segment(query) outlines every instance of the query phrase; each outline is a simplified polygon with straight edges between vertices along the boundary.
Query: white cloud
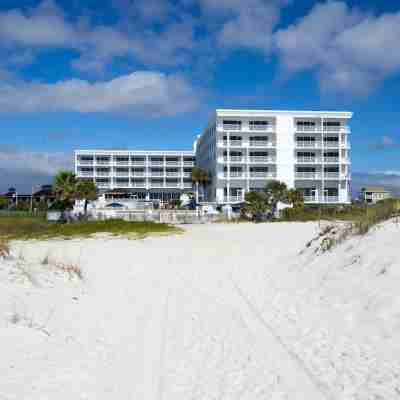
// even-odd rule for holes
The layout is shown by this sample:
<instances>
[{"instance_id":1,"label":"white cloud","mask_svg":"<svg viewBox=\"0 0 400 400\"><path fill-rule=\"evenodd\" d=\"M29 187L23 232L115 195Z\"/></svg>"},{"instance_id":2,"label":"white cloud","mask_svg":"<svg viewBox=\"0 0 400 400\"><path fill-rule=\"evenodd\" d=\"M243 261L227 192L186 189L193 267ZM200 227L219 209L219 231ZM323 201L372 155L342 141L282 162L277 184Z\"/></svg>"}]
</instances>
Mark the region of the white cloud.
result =
<instances>
[{"instance_id":1,"label":"white cloud","mask_svg":"<svg viewBox=\"0 0 400 400\"><path fill-rule=\"evenodd\" d=\"M398 41L400 37L400 13L384 14L377 16L365 14L341 1L329 1L322 4L317 4L309 13L294 24L285 29L279 30L275 35L276 48L282 64L289 73L295 73L302 70L311 69L316 69L322 89L343 92L352 92L356 94L365 94L378 85L387 77L400 69L400 55L398 51Z\"/></svg>"},{"instance_id":2,"label":"white cloud","mask_svg":"<svg viewBox=\"0 0 400 400\"><path fill-rule=\"evenodd\" d=\"M181 77L156 72L144 71L138 71L128 75L122 76L109 81L103 81L92 83L84 80L74 79L58 82L54 84L34 83L0 83L0 111L5 112L42 112L65 111L90 112L119 112L145 115L149 116L172 115L192 111L198 106L199 96L189 84Z\"/></svg>"},{"instance_id":3,"label":"white cloud","mask_svg":"<svg viewBox=\"0 0 400 400\"><path fill-rule=\"evenodd\" d=\"M229 48L243 48L260 50L265 53L269 52L272 46L273 30L275 26L279 21L281 7L288 2L281 0L221 0L217 1L211 0L200 0L200 5L207 16L211 16L217 20L223 20L222 24L217 34L218 41L221 46Z\"/></svg>"},{"instance_id":4,"label":"white cloud","mask_svg":"<svg viewBox=\"0 0 400 400\"><path fill-rule=\"evenodd\" d=\"M152 13L156 9L162 14L166 13L157 7L157 0L133 2L131 7L135 6L137 13L132 15L126 24L104 25L93 25L85 18L68 18L53 0L43 0L38 7L29 9L25 11L18 9L0 12L0 47L7 50L12 49L18 54L27 50L38 52L53 48L72 49L81 54L78 59L73 60L72 65L80 70L100 70L115 57L126 56L137 59L146 63L161 65L172 65L181 64L188 60L181 55L194 47L194 22L189 18L170 22L159 31L142 25L150 22ZM122 3L131 3L123 0Z\"/></svg>"}]
</instances>

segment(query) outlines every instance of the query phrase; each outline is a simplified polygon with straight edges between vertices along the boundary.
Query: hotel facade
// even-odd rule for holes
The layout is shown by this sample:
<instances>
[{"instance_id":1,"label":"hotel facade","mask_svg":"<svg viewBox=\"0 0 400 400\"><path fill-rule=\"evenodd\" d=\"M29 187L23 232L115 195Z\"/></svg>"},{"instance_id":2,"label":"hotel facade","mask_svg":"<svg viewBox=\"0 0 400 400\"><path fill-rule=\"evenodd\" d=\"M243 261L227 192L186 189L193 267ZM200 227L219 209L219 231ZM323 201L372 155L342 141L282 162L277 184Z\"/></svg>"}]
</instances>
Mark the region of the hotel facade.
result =
<instances>
[{"instance_id":1,"label":"hotel facade","mask_svg":"<svg viewBox=\"0 0 400 400\"><path fill-rule=\"evenodd\" d=\"M182 192L192 192L191 171L195 165L207 171L211 179L205 190L205 200L219 204L233 204L243 202L245 192L263 190L268 180L277 180L285 182L288 187L303 189L305 203L325 203L330 204L347 203L351 201L350 145L349 138L350 130L348 123L352 116L349 112L239 110L217 109L213 115L206 129L195 139L193 151L133 151L79 150L75 151L75 171L78 177L92 179L102 191L116 189L125 190L140 199L155 200L165 200L178 198Z\"/></svg>"}]
</instances>

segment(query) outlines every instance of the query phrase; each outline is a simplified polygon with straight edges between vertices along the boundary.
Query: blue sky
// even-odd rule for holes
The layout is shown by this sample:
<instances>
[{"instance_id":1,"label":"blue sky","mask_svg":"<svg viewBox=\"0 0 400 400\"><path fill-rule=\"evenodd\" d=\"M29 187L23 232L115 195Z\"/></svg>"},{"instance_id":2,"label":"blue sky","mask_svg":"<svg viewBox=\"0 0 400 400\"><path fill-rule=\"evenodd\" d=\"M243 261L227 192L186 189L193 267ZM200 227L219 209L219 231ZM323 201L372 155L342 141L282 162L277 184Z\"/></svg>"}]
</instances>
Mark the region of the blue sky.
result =
<instances>
[{"instance_id":1,"label":"blue sky","mask_svg":"<svg viewBox=\"0 0 400 400\"><path fill-rule=\"evenodd\" d=\"M350 110L354 112L351 137L353 170L357 180L364 182L383 183L393 187L400 183L399 151L400 135L397 118L399 114L398 97L400 90L400 5L397 1L359 0L327 1L295 0L85 0L2 0L0 8L0 109L2 124L0 143L0 191L13 184L26 191L33 183L48 182L57 169L71 167L73 148L190 148L195 135L203 129L212 110L218 107L237 108Z\"/></svg>"}]
</instances>

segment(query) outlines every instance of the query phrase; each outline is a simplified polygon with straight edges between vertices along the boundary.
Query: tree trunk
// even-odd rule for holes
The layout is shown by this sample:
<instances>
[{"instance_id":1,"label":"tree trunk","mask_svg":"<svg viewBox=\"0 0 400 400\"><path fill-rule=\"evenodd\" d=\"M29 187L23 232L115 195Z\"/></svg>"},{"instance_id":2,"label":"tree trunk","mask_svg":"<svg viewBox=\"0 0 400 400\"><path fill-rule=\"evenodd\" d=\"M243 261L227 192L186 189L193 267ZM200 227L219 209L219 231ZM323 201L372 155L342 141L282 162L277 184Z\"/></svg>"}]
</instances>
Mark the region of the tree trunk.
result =
<instances>
[{"instance_id":1,"label":"tree trunk","mask_svg":"<svg viewBox=\"0 0 400 400\"><path fill-rule=\"evenodd\" d=\"M84 206L84 214L86 218L87 214L88 201L89 200L85 199Z\"/></svg>"}]
</instances>

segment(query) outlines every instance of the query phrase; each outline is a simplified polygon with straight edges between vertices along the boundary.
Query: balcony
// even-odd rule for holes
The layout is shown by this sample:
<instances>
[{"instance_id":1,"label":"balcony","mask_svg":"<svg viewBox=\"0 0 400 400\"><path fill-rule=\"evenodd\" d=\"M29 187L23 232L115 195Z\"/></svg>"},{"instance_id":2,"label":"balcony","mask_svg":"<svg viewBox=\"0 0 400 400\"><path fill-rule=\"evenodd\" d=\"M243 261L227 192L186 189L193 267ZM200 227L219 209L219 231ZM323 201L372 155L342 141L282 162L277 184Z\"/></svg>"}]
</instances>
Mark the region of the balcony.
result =
<instances>
[{"instance_id":1,"label":"balcony","mask_svg":"<svg viewBox=\"0 0 400 400\"><path fill-rule=\"evenodd\" d=\"M96 182L96 186L99 188L108 188L110 187L110 183L108 182Z\"/></svg>"},{"instance_id":2,"label":"balcony","mask_svg":"<svg viewBox=\"0 0 400 400\"><path fill-rule=\"evenodd\" d=\"M224 196L224 202L243 202L244 200L244 199L243 195L232 195L230 196Z\"/></svg>"},{"instance_id":3,"label":"balcony","mask_svg":"<svg viewBox=\"0 0 400 400\"><path fill-rule=\"evenodd\" d=\"M111 161L109 158L108 160L102 159L97 159L96 162L97 165L109 165Z\"/></svg>"},{"instance_id":4,"label":"balcony","mask_svg":"<svg viewBox=\"0 0 400 400\"><path fill-rule=\"evenodd\" d=\"M296 147L301 148L321 148L322 146L322 142L320 141L302 141L296 140Z\"/></svg>"},{"instance_id":5,"label":"balcony","mask_svg":"<svg viewBox=\"0 0 400 400\"><path fill-rule=\"evenodd\" d=\"M160 160L151 160L150 162L151 166L163 166L164 162Z\"/></svg>"},{"instance_id":6,"label":"balcony","mask_svg":"<svg viewBox=\"0 0 400 400\"><path fill-rule=\"evenodd\" d=\"M129 171L116 171L115 176L122 177L128 177L129 175Z\"/></svg>"},{"instance_id":7,"label":"balcony","mask_svg":"<svg viewBox=\"0 0 400 400\"><path fill-rule=\"evenodd\" d=\"M91 177L95 176L94 175L94 171L78 171L78 176Z\"/></svg>"},{"instance_id":8,"label":"balcony","mask_svg":"<svg viewBox=\"0 0 400 400\"><path fill-rule=\"evenodd\" d=\"M335 163L335 164L339 163L339 157L324 157L324 163Z\"/></svg>"},{"instance_id":9,"label":"balcony","mask_svg":"<svg viewBox=\"0 0 400 400\"><path fill-rule=\"evenodd\" d=\"M307 203L313 203L318 202L318 197L316 195L312 196L306 196L306 195L302 198L304 198L304 202Z\"/></svg>"},{"instance_id":10,"label":"balcony","mask_svg":"<svg viewBox=\"0 0 400 400\"><path fill-rule=\"evenodd\" d=\"M165 185L168 188L180 188L181 185L180 182L169 182L167 181Z\"/></svg>"},{"instance_id":11,"label":"balcony","mask_svg":"<svg viewBox=\"0 0 400 400\"><path fill-rule=\"evenodd\" d=\"M99 177L110 177L111 173L110 172L100 171L96 171L96 176Z\"/></svg>"},{"instance_id":12,"label":"balcony","mask_svg":"<svg viewBox=\"0 0 400 400\"><path fill-rule=\"evenodd\" d=\"M240 131L241 129L241 124L223 124L223 130L230 131Z\"/></svg>"},{"instance_id":13,"label":"balcony","mask_svg":"<svg viewBox=\"0 0 400 400\"><path fill-rule=\"evenodd\" d=\"M184 182L183 187L186 188L192 188L193 186L192 182Z\"/></svg>"},{"instance_id":14,"label":"balcony","mask_svg":"<svg viewBox=\"0 0 400 400\"><path fill-rule=\"evenodd\" d=\"M322 176L320 172L295 172L295 179L321 179Z\"/></svg>"},{"instance_id":15,"label":"balcony","mask_svg":"<svg viewBox=\"0 0 400 400\"><path fill-rule=\"evenodd\" d=\"M249 161L253 163L274 163L276 162L276 158L275 157L261 156L250 156Z\"/></svg>"},{"instance_id":16,"label":"balcony","mask_svg":"<svg viewBox=\"0 0 400 400\"><path fill-rule=\"evenodd\" d=\"M331 142L325 141L324 143L324 147L327 148L338 148L340 147L340 143L339 141L335 141Z\"/></svg>"},{"instance_id":17,"label":"balcony","mask_svg":"<svg viewBox=\"0 0 400 400\"><path fill-rule=\"evenodd\" d=\"M166 174L167 177L178 177L180 176L179 172L173 172L167 171Z\"/></svg>"},{"instance_id":18,"label":"balcony","mask_svg":"<svg viewBox=\"0 0 400 400\"><path fill-rule=\"evenodd\" d=\"M194 161L184 161L183 164L184 166L188 166L190 167L194 166Z\"/></svg>"},{"instance_id":19,"label":"balcony","mask_svg":"<svg viewBox=\"0 0 400 400\"><path fill-rule=\"evenodd\" d=\"M296 160L296 162L300 164L303 163L308 164L321 163L321 158L317 157L297 157Z\"/></svg>"},{"instance_id":20,"label":"balcony","mask_svg":"<svg viewBox=\"0 0 400 400\"><path fill-rule=\"evenodd\" d=\"M179 166L182 164L178 161L166 160L166 165L169 166Z\"/></svg>"},{"instance_id":21,"label":"balcony","mask_svg":"<svg viewBox=\"0 0 400 400\"><path fill-rule=\"evenodd\" d=\"M162 177L164 176L164 172L161 172L151 171L149 175L151 177Z\"/></svg>"},{"instance_id":22,"label":"balcony","mask_svg":"<svg viewBox=\"0 0 400 400\"><path fill-rule=\"evenodd\" d=\"M142 188L146 187L146 183L143 179L143 181L131 181L131 186L134 187L138 187Z\"/></svg>"},{"instance_id":23,"label":"balcony","mask_svg":"<svg viewBox=\"0 0 400 400\"><path fill-rule=\"evenodd\" d=\"M241 162L243 161L243 157L241 156L230 156L230 162ZM225 155L223 159L225 163L226 162L228 161L228 157L226 156Z\"/></svg>"},{"instance_id":24,"label":"balcony","mask_svg":"<svg viewBox=\"0 0 400 400\"><path fill-rule=\"evenodd\" d=\"M253 147L260 148L264 147L265 148L275 147L276 145L276 143L268 140L250 140L249 143L249 147Z\"/></svg>"},{"instance_id":25,"label":"balcony","mask_svg":"<svg viewBox=\"0 0 400 400\"><path fill-rule=\"evenodd\" d=\"M116 160L114 163L115 165L120 166L129 166L129 160L120 161Z\"/></svg>"},{"instance_id":26,"label":"balcony","mask_svg":"<svg viewBox=\"0 0 400 400\"><path fill-rule=\"evenodd\" d=\"M324 178L327 179L339 179L340 175L340 173L338 172L325 172L324 174Z\"/></svg>"},{"instance_id":27,"label":"balcony","mask_svg":"<svg viewBox=\"0 0 400 400\"><path fill-rule=\"evenodd\" d=\"M87 166L85 165L89 166L93 165L93 162L95 161L91 160L87 160L79 159L77 160L79 165L80 165Z\"/></svg>"},{"instance_id":28,"label":"balcony","mask_svg":"<svg viewBox=\"0 0 400 400\"><path fill-rule=\"evenodd\" d=\"M144 166L145 164L145 160L138 160L132 159L131 162L132 165L135 166Z\"/></svg>"},{"instance_id":29,"label":"balcony","mask_svg":"<svg viewBox=\"0 0 400 400\"><path fill-rule=\"evenodd\" d=\"M231 171L230 174L230 178L242 178L244 177L244 173L242 172L235 171ZM223 177L226 178L228 177L228 172L225 171L223 174Z\"/></svg>"},{"instance_id":30,"label":"balcony","mask_svg":"<svg viewBox=\"0 0 400 400\"><path fill-rule=\"evenodd\" d=\"M187 178L191 178L192 175L191 172L183 172L183 177Z\"/></svg>"},{"instance_id":31,"label":"balcony","mask_svg":"<svg viewBox=\"0 0 400 400\"><path fill-rule=\"evenodd\" d=\"M249 124L249 130L252 131L256 131L269 132L274 130L275 126L270 124L264 125L255 125Z\"/></svg>"},{"instance_id":32,"label":"balcony","mask_svg":"<svg viewBox=\"0 0 400 400\"><path fill-rule=\"evenodd\" d=\"M339 202L339 197L337 196L325 196L324 198L324 202L329 203L335 203Z\"/></svg>"},{"instance_id":33,"label":"balcony","mask_svg":"<svg viewBox=\"0 0 400 400\"><path fill-rule=\"evenodd\" d=\"M275 177L275 173L274 172L262 171L250 171L250 178L273 178Z\"/></svg>"}]
</instances>

